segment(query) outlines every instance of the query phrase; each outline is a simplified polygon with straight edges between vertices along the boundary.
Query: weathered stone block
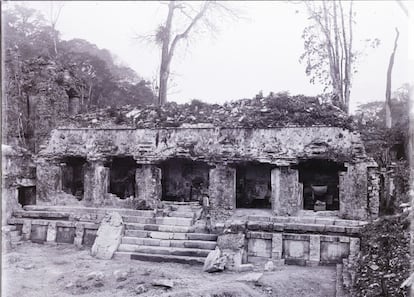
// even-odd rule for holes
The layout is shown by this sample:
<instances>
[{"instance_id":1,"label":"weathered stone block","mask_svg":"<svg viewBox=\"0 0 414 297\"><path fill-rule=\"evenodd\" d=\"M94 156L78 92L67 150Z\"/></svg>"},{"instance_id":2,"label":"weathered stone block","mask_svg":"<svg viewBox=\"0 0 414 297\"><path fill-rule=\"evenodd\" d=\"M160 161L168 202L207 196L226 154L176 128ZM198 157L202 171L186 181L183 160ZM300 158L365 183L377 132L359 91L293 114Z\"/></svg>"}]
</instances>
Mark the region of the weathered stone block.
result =
<instances>
[{"instance_id":1,"label":"weathered stone block","mask_svg":"<svg viewBox=\"0 0 414 297\"><path fill-rule=\"evenodd\" d=\"M222 271L225 269L226 261L226 257L222 255L222 253L220 249L216 248L216 249L210 252L207 257L204 263L203 270L203 271L208 272L217 272Z\"/></svg>"},{"instance_id":2,"label":"weathered stone block","mask_svg":"<svg viewBox=\"0 0 414 297\"><path fill-rule=\"evenodd\" d=\"M78 223L77 222L75 229L75 234L74 243L76 247L80 248L82 245L84 234L84 226L82 224Z\"/></svg>"},{"instance_id":3,"label":"weathered stone block","mask_svg":"<svg viewBox=\"0 0 414 297\"><path fill-rule=\"evenodd\" d=\"M47 234L46 241L49 242L55 242L56 240L57 230L56 226L56 222L49 222L47 230Z\"/></svg>"},{"instance_id":4,"label":"weathered stone block","mask_svg":"<svg viewBox=\"0 0 414 297\"><path fill-rule=\"evenodd\" d=\"M97 236L94 244L91 249L91 255L97 258L102 259L111 259L113 255L118 248L121 241L123 230L123 223L122 218L118 213L114 212L105 216L97 232Z\"/></svg>"},{"instance_id":5,"label":"weathered stone block","mask_svg":"<svg viewBox=\"0 0 414 297\"><path fill-rule=\"evenodd\" d=\"M84 231L83 236L82 245L88 247L92 247L93 243L95 242L97 231L96 229L91 229L85 228Z\"/></svg>"},{"instance_id":6,"label":"weathered stone block","mask_svg":"<svg viewBox=\"0 0 414 297\"><path fill-rule=\"evenodd\" d=\"M30 239L31 227L31 221L29 220L25 220L23 221L22 232L22 236L23 240L28 240Z\"/></svg>"},{"instance_id":7,"label":"weathered stone block","mask_svg":"<svg viewBox=\"0 0 414 297\"><path fill-rule=\"evenodd\" d=\"M263 257L267 257L270 258L272 254L272 242L271 240L259 239L250 239L248 242L248 255L255 256Z\"/></svg>"},{"instance_id":8,"label":"weathered stone block","mask_svg":"<svg viewBox=\"0 0 414 297\"><path fill-rule=\"evenodd\" d=\"M282 233L274 233L272 239L272 258L273 260L277 260L282 259L283 247L283 237Z\"/></svg>"},{"instance_id":9,"label":"weathered stone block","mask_svg":"<svg viewBox=\"0 0 414 297\"><path fill-rule=\"evenodd\" d=\"M285 259L294 259L309 260L309 241L295 240L284 240L283 243L283 254L285 255Z\"/></svg>"},{"instance_id":10,"label":"weathered stone block","mask_svg":"<svg viewBox=\"0 0 414 297\"><path fill-rule=\"evenodd\" d=\"M75 233L75 227L71 227L57 226L56 235L56 242L59 243L67 243L72 244L74 243Z\"/></svg>"},{"instance_id":11,"label":"weathered stone block","mask_svg":"<svg viewBox=\"0 0 414 297\"><path fill-rule=\"evenodd\" d=\"M309 260L314 262L319 263L320 259L320 236L318 235L310 235L309 250Z\"/></svg>"},{"instance_id":12,"label":"weathered stone block","mask_svg":"<svg viewBox=\"0 0 414 297\"><path fill-rule=\"evenodd\" d=\"M35 224L32 224L31 229L30 240L33 242L42 243L46 241L47 235L47 226Z\"/></svg>"},{"instance_id":13,"label":"weathered stone block","mask_svg":"<svg viewBox=\"0 0 414 297\"><path fill-rule=\"evenodd\" d=\"M217 246L222 250L228 249L230 250L237 251L241 249L245 248L246 243L245 234L241 233L236 233L238 234L222 234L218 236L217 242Z\"/></svg>"},{"instance_id":14,"label":"weathered stone block","mask_svg":"<svg viewBox=\"0 0 414 297\"><path fill-rule=\"evenodd\" d=\"M349 244L347 243L335 242L328 242L322 241L321 244L321 263L328 264L339 263L343 260L341 259L347 257L349 254Z\"/></svg>"}]
</instances>

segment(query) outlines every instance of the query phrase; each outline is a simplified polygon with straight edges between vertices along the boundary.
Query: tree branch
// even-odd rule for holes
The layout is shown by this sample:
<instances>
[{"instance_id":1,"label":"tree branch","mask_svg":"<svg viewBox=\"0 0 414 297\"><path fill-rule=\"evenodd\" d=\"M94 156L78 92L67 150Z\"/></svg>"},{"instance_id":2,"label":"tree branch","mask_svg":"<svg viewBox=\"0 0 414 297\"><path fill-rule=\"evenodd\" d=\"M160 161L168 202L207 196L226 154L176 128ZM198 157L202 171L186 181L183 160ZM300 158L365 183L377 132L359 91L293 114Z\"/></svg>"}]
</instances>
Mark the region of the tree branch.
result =
<instances>
[{"instance_id":1,"label":"tree branch","mask_svg":"<svg viewBox=\"0 0 414 297\"><path fill-rule=\"evenodd\" d=\"M199 20L203 17L207 10L209 6L209 2L207 0L201 9L193 19L187 27L182 33L177 34L174 38L169 50L169 59L171 59L173 55L176 46L179 40L183 39L187 37L189 33Z\"/></svg>"}]
</instances>

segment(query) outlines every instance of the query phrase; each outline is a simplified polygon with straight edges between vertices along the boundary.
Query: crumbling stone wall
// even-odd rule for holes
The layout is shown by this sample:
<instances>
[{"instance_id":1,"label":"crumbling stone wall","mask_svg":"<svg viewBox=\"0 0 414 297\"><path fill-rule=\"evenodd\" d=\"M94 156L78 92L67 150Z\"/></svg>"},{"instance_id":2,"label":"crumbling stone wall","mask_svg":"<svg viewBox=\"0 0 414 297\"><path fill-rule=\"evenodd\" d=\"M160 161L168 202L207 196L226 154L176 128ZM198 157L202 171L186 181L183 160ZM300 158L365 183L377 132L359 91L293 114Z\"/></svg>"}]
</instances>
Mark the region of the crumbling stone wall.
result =
<instances>
[{"instance_id":1,"label":"crumbling stone wall","mask_svg":"<svg viewBox=\"0 0 414 297\"><path fill-rule=\"evenodd\" d=\"M350 164L346 164L347 171L340 174L340 183L339 187L340 191L340 216L347 219L358 218L363 219L376 218L378 214L378 204L376 190L378 189L373 187L368 191L368 176L369 168L376 165L375 163L363 162L364 163Z\"/></svg>"},{"instance_id":2,"label":"crumbling stone wall","mask_svg":"<svg viewBox=\"0 0 414 297\"><path fill-rule=\"evenodd\" d=\"M62 190L61 179L61 168L58 160L50 159L36 159L36 168L37 190L37 204L56 204L56 193Z\"/></svg>"},{"instance_id":3,"label":"crumbling stone wall","mask_svg":"<svg viewBox=\"0 0 414 297\"><path fill-rule=\"evenodd\" d=\"M32 156L27 150L20 147L14 147L6 145L2 145L2 221L4 225L13 210L21 208L21 206L18 202L18 196L19 188L26 187L35 187L35 181L36 171L35 165L32 160Z\"/></svg>"},{"instance_id":4,"label":"crumbling stone wall","mask_svg":"<svg viewBox=\"0 0 414 297\"><path fill-rule=\"evenodd\" d=\"M340 198L340 215L345 218L354 219L365 219L376 212L376 194L368 194L376 187L370 187L372 181L368 182L368 171L375 166L366 155L358 134L341 128L333 127L286 127L285 128L257 129L183 128L141 129L122 128L118 129L57 129L53 131L48 143L38 156L39 162L38 184L41 190L38 197L45 201L52 201L47 196L53 195L53 191L59 191L59 182L54 181L59 175L57 165L49 160L58 160L70 156L80 156L87 159L89 166L85 176L85 200L94 205L106 205L112 198L108 195L108 170L104 162L114 157L132 157L136 162L138 167L135 178L136 185L134 203L128 205L146 204L145 207L155 207L162 197L162 163L166 160L177 158L200 162L212 167L209 172L209 184L208 193L211 203L211 214L218 219L231 215L236 206L236 174L238 164L253 162L273 167L271 174L272 200L272 208L275 214L293 216L303 209L303 189L298 177L298 165L302 160L313 159L328 160L347 165L347 171L339 176ZM47 167L50 162L49 173L42 169L43 163Z\"/></svg>"}]
</instances>

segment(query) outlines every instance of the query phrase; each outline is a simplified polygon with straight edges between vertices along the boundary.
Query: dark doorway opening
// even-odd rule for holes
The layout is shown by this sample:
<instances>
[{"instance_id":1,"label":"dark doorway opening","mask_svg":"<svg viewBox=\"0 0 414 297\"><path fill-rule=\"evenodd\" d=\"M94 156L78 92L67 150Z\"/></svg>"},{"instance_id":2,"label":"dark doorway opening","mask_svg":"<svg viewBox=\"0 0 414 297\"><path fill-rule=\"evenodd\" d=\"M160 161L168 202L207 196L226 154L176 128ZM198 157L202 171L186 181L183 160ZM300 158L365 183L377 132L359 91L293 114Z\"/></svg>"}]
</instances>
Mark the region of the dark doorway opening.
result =
<instances>
[{"instance_id":1,"label":"dark doorway opening","mask_svg":"<svg viewBox=\"0 0 414 297\"><path fill-rule=\"evenodd\" d=\"M248 163L246 164L238 165L236 168L236 208L254 208L271 209L271 170L272 168L270 164L254 163Z\"/></svg>"},{"instance_id":2,"label":"dark doorway opening","mask_svg":"<svg viewBox=\"0 0 414 297\"><path fill-rule=\"evenodd\" d=\"M79 157L72 156L64 158L63 162L64 165L62 169L62 190L67 193L75 196L79 200L83 200L84 190L84 182L86 159L83 157Z\"/></svg>"},{"instance_id":3,"label":"dark doorway opening","mask_svg":"<svg viewBox=\"0 0 414 297\"><path fill-rule=\"evenodd\" d=\"M121 199L125 199L129 197L135 197L135 188L136 186L135 177L137 165L136 161L132 157L117 157L113 158L109 166L110 168L110 179L109 192L116 195Z\"/></svg>"},{"instance_id":4,"label":"dark doorway opening","mask_svg":"<svg viewBox=\"0 0 414 297\"><path fill-rule=\"evenodd\" d=\"M20 206L31 205L35 205L36 203L36 187L34 186L30 186L26 187L20 187L16 190L18 190L18 203L22 205Z\"/></svg>"},{"instance_id":5,"label":"dark doorway opening","mask_svg":"<svg viewBox=\"0 0 414 297\"><path fill-rule=\"evenodd\" d=\"M305 210L313 210L317 211L330 210L330 211L339 210L339 171L347 171L343 164L327 160L308 160L300 163L299 166L299 180L303 185L303 206Z\"/></svg>"},{"instance_id":6,"label":"dark doorway opening","mask_svg":"<svg viewBox=\"0 0 414 297\"><path fill-rule=\"evenodd\" d=\"M165 161L162 165L162 199L168 201L179 201L183 202L196 201L201 202L204 196L208 195L209 183L209 171L210 167L205 163L184 159L175 158Z\"/></svg>"}]
</instances>

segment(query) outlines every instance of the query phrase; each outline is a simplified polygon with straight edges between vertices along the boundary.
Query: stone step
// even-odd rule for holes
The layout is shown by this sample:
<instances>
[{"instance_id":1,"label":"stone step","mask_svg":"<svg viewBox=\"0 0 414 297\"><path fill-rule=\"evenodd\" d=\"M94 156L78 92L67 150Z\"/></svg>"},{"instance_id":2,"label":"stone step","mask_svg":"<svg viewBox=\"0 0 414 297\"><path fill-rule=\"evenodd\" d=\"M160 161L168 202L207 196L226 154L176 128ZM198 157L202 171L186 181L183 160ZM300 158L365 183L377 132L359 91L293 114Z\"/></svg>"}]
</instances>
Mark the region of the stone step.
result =
<instances>
[{"instance_id":1,"label":"stone step","mask_svg":"<svg viewBox=\"0 0 414 297\"><path fill-rule=\"evenodd\" d=\"M184 211L175 211L168 213L169 218L170 217L174 217L189 218L193 219L195 217L195 213L194 212Z\"/></svg>"},{"instance_id":2,"label":"stone step","mask_svg":"<svg viewBox=\"0 0 414 297\"><path fill-rule=\"evenodd\" d=\"M190 226L193 224L193 220L190 218L172 217L159 217L161 218L156 218L156 224L168 225L183 226Z\"/></svg>"},{"instance_id":3,"label":"stone step","mask_svg":"<svg viewBox=\"0 0 414 297\"><path fill-rule=\"evenodd\" d=\"M131 223L148 224L154 224L156 223L156 219L153 217L149 217L131 216L127 215L129 216L123 215L125 216L122 216L124 222L127 223Z\"/></svg>"},{"instance_id":4,"label":"stone step","mask_svg":"<svg viewBox=\"0 0 414 297\"><path fill-rule=\"evenodd\" d=\"M151 246L173 247L184 248L191 248L211 250L215 249L217 243L212 241L188 240L169 240L149 238L127 237L122 237L122 244L144 245Z\"/></svg>"},{"instance_id":5,"label":"stone step","mask_svg":"<svg viewBox=\"0 0 414 297\"><path fill-rule=\"evenodd\" d=\"M201 257L205 257L209 254L210 250L190 248L179 248L171 247L149 246L143 246L127 244L120 244L118 251L121 252L134 252L148 254L154 254L169 255L182 256Z\"/></svg>"},{"instance_id":6,"label":"stone step","mask_svg":"<svg viewBox=\"0 0 414 297\"><path fill-rule=\"evenodd\" d=\"M106 208L83 207L81 206L56 206L34 205L28 205L24 206L24 210L38 211L57 212L63 212L78 213L76 214L83 213L91 213L104 214L107 212L117 212L121 215L139 216L144 217L154 217L154 210L138 210L128 209Z\"/></svg>"},{"instance_id":7,"label":"stone step","mask_svg":"<svg viewBox=\"0 0 414 297\"><path fill-rule=\"evenodd\" d=\"M125 252L116 252L114 255L114 259L120 259L135 260L155 262L168 262L185 264L196 265L203 265L205 258L203 257L175 256L173 255L164 255L156 254L158 255L150 254L139 253Z\"/></svg>"},{"instance_id":8,"label":"stone step","mask_svg":"<svg viewBox=\"0 0 414 297\"><path fill-rule=\"evenodd\" d=\"M217 241L217 234L193 233L184 233L162 232L154 231L132 230L126 230L124 235L128 237L147 238L161 239L172 240L193 240L212 241Z\"/></svg>"},{"instance_id":9,"label":"stone step","mask_svg":"<svg viewBox=\"0 0 414 297\"><path fill-rule=\"evenodd\" d=\"M59 220L65 219L69 219L70 213L68 212L45 211L32 211L26 210L28 211L13 211L12 216L18 218L24 218L45 219L61 219Z\"/></svg>"},{"instance_id":10,"label":"stone step","mask_svg":"<svg viewBox=\"0 0 414 297\"><path fill-rule=\"evenodd\" d=\"M181 226L167 225L147 224L131 223L127 223L125 224L126 230L134 230L155 231L167 232L182 233L190 233L194 232L193 228L189 226Z\"/></svg>"},{"instance_id":11,"label":"stone step","mask_svg":"<svg viewBox=\"0 0 414 297\"><path fill-rule=\"evenodd\" d=\"M194 223L193 222L192 218L176 217L158 217L152 218L148 217L130 216L123 216L123 218L124 222L129 223L150 224L164 225L185 226L190 226Z\"/></svg>"}]
</instances>

